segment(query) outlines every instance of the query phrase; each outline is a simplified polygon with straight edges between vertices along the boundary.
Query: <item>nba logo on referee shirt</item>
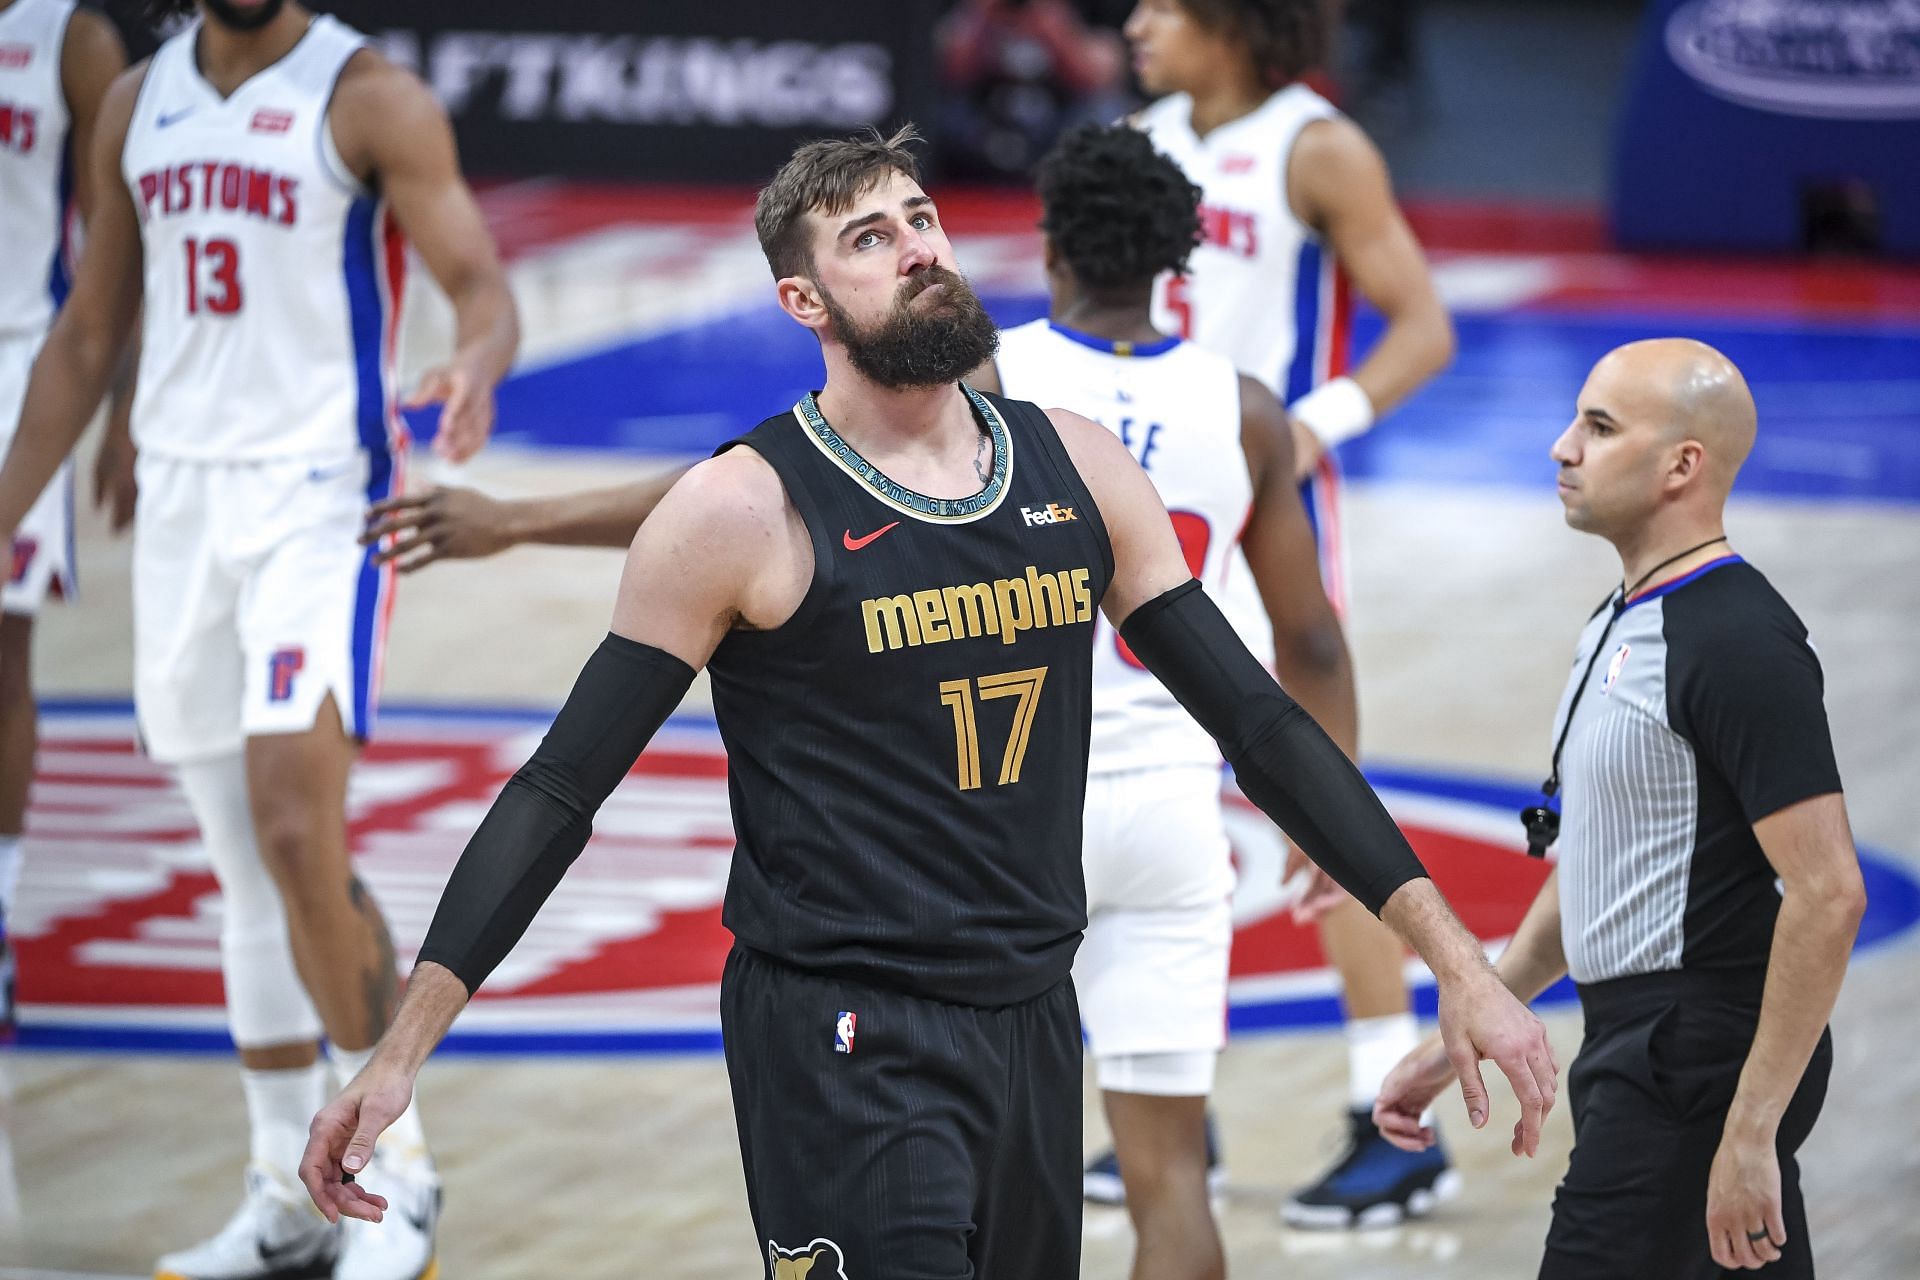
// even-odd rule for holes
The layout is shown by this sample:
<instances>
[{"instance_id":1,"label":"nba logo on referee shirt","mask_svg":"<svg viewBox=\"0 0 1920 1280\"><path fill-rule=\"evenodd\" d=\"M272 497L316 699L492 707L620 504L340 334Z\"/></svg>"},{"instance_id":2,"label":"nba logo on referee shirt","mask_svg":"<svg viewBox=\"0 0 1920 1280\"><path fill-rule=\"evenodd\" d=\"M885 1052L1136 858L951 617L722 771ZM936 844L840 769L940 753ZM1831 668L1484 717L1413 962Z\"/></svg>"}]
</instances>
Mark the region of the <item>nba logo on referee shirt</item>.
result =
<instances>
[{"instance_id":1,"label":"nba logo on referee shirt","mask_svg":"<svg viewBox=\"0 0 1920 1280\"><path fill-rule=\"evenodd\" d=\"M1631 651L1631 645L1623 642L1611 658L1602 686L1603 695L1609 695L1620 675Z\"/></svg>"},{"instance_id":2,"label":"nba logo on referee shirt","mask_svg":"<svg viewBox=\"0 0 1920 1280\"><path fill-rule=\"evenodd\" d=\"M284 702L292 696L295 678L304 666L304 649L295 645L277 650L270 655L268 661L268 697L270 702Z\"/></svg>"},{"instance_id":3,"label":"nba logo on referee shirt","mask_svg":"<svg viewBox=\"0 0 1920 1280\"><path fill-rule=\"evenodd\" d=\"M838 1012L834 1037L834 1048L836 1052L849 1054L853 1051L856 1021L856 1013L849 1011Z\"/></svg>"}]
</instances>

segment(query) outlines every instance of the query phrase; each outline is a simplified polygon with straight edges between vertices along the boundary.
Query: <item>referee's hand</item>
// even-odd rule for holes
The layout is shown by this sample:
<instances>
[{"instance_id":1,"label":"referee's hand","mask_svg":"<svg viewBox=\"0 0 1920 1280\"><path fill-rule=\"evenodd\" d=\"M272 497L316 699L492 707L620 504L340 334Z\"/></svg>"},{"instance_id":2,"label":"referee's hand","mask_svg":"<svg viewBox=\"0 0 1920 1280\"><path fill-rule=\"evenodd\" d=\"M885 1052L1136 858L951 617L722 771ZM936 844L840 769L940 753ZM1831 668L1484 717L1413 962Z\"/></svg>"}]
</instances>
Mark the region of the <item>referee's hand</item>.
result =
<instances>
[{"instance_id":1,"label":"referee's hand","mask_svg":"<svg viewBox=\"0 0 1920 1280\"><path fill-rule=\"evenodd\" d=\"M1485 1125L1491 1113L1489 1096L1478 1065L1481 1060L1491 1058L1510 1083L1522 1109L1510 1149L1517 1155L1535 1156L1542 1124L1557 1095L1558 1068L1543 1025L1503 984L1490 966L1469 979L1440 986L1439 1027L1448 1059L1460 1079L1470 1121L1476 1129Z\"/></svg>"}]
</instances>

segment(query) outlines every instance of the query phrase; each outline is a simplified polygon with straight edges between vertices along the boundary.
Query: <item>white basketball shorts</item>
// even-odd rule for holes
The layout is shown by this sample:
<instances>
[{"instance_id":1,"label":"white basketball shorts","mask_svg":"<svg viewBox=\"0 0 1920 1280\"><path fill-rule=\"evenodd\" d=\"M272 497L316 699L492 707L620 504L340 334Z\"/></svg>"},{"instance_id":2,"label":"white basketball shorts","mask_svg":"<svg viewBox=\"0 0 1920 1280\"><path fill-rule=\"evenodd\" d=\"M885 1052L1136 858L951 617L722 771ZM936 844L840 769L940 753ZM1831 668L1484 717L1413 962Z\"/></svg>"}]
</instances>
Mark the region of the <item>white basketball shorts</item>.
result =
<instances>
[{"instance_id":1,"label":"white basketball shorts","mask_svg":"<svg viewBox=\"0 0 1920 1280\"><path fill-rule=\"evenodd\" d=\"M1221 813L1219 769L1208 765L1093 774L1088 781L1084 844L1089 923L1073 974L1095 1061L1126 1056L1218 1052L1226 1041L1226 997L1234 874Z\"/></svg>"},{"instance_id":2,"label":"white basketball shorts","mask_svg":"<svg viewBox=\"0 0 1920 1280\"><path fill-rule=\"evenodd\" d=\"M0 591L0 612L33 617L50 594L70 599L76 591L72 458L67 459L16 530L12 545L9 576ZM41 344L42 334L0 338L0 458L9 449L25 396L31 366Z\"/></svg>"},{"instance_id":3,"label":"white basketball shorts","mask_svg":"<svg viewBox=\"0 0 1920 1280\"><path fill-rule=\"evenodd\" d=\"M248 463L211 463L142 455L136 465L139 485L133 569L136 716L148 752L163 762L190 761L236 752L248 736L307 731L330 694L349 734L364 740L371 732L393 595L394 569L372 565L370 549L357 545L368 503L397 489L399 458L362 452L331 459L294 458Z\"/></svg>"}]
</instances>

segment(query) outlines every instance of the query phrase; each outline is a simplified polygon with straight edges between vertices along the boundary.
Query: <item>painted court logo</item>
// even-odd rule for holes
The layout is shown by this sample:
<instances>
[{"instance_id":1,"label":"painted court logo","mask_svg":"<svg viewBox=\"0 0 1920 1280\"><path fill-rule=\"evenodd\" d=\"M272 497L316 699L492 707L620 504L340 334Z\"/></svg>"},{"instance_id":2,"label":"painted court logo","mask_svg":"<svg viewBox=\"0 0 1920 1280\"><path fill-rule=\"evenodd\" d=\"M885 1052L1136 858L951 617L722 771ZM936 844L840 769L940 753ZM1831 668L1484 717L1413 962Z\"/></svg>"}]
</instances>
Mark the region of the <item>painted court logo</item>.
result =
<instances>
[{"instance_id":1,"label":"painted court logo","mask_svg":"<svg viewBox=\"0 0 1920 1280\"><path fill-rule=\"evenodd\" d=\"M786 1250L772 1240L768 1240L768 1263L771 1280L847 1280L842 1251L836 1243L826 1238L816 1238L807 1245L795 1250Z\"/></svg>"},{"instance_id":2,"label":"painted court logo","mask_svg":"<svg viewBox=\"0 0 1920 1280\"><path fill-rule=\"evenodd\" d=\"M190 811L166 770L139 754L127 708L44 708L41 758L31 804L23 879L7 923L18 958L22 1042L31 1045L230 1050L222 1001L220 942L225 909ZM600 810L593 839L451 1036L455 1047L608 1053L720 1051L718 982L733 940L720 920L734 845L724 756L710 720L672 719ZM487 807L540 741L545 717L471 712L429 715L390 708L350 778L349 816L356 871L386 912L402 968L410 966L448 876ZM1373 778L1415 850L1468 927L1483 940L1510 935L1551 866L1523 856L1511 813L1538 792L1481 778L1376 769ZM1281 881L1286 849L1273 825L1230 791L1225 816L1237 867L1229 996L1234 1030L1334 1024L1340 1015L1337 979L1325 969L1315 930L1292 922ZM1859 935L1862 947L1908 932L1920 915L1920 882L1895 860L1863 850L1870 908ZM835 1051L857 1052L857 1010L826 1010ZM786 1255L821 1277L837 1276L837 1260L811 1248Z\"/></svg>"}]
</instances>

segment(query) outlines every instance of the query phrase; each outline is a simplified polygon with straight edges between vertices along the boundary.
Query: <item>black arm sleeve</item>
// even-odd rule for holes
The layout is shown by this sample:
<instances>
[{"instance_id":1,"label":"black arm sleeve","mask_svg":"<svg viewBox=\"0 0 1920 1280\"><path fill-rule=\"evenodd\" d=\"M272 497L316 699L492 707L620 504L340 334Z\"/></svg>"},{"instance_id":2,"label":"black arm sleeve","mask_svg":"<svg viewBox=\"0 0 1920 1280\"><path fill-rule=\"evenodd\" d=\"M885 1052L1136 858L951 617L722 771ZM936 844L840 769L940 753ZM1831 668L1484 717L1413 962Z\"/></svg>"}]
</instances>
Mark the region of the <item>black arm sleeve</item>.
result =
<instances>
[{"instance_id":1,"label":"black arm sleeve","mask_svg":"<svg viewBox=\"0 0 1920 1280\"><path fill-rule=\"evenodd\" d=\"M534 755L507 783L463 852L444 891L418 959L444 965L473 993L512 949L590 837L592 817L690 687L696 673L689 665L665 651L610 633L586 663L567 700Z\"/></svg>"},{"instance_id":2,"label":"black arm sleeve","mask_svg":"<svg viewBox=\"0 0 1920 1280\"><path fill-rule=\"evenodd\" d=\"M1427 873L1360 772L1318 725L1254 658L1197 581L1190 581L1142 605L1129 616L1120 632L1136 655L1216 741L1233 769L1242 792L1269 816L1321 869L1377 915L1396 888Z\"/></svg>"}]
</instances>

